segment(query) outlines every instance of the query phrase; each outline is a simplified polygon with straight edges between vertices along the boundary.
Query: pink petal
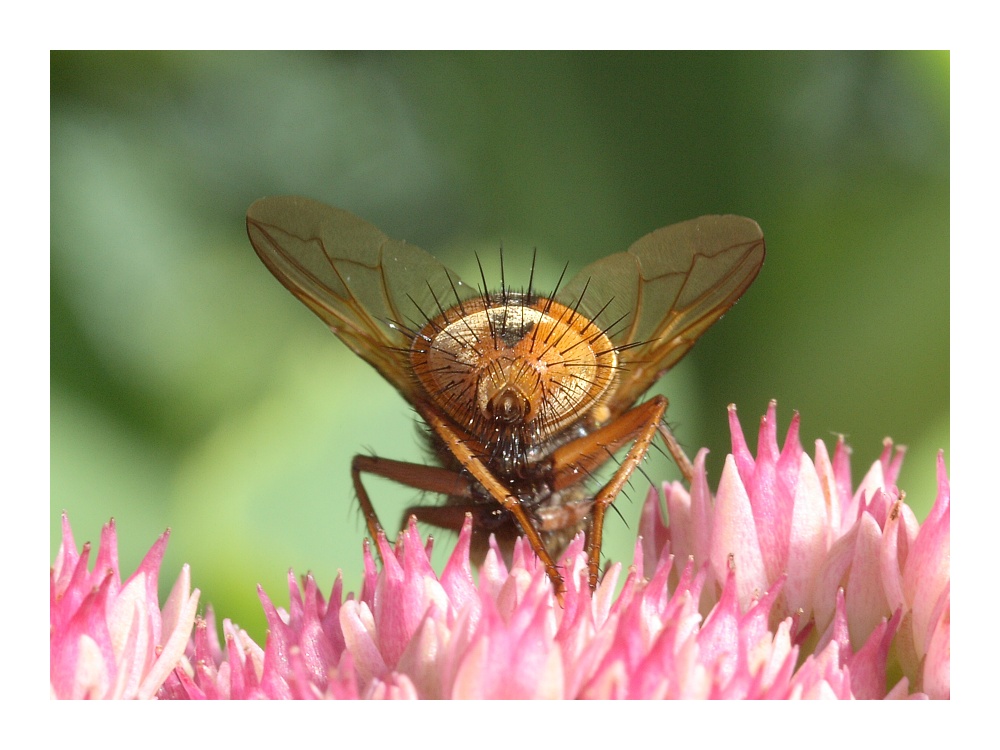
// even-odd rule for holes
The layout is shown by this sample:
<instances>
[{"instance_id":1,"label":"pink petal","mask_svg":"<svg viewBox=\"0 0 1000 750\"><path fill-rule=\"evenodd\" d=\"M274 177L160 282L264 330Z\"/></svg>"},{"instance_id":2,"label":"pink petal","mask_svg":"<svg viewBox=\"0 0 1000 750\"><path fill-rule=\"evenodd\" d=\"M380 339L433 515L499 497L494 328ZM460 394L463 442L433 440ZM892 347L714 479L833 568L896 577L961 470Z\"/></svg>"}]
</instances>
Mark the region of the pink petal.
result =
<instances>
[{"instance_id":1,"label":"pink petal","mask_svg":"<svg viewBox=\"0 0 1000 750\"><path fill-rule=\"evenodd\" d=\"M671 531L664 517L660 492L656 487L651 487L647 495L640 513L638 541L640 545L638 552L641 556L641 563L638 568L645 574L652 575L652 568L656 563L662 550L672 546ZM672 484L663 483L662 488L663 495L668 499L673 489ZM650 566L647 571L646 565Z\"/></svg>"},{"instance_id":2,"label":"pink petal","mask_svg":"<svg viewBox=\"0 0 1000 750\"><path fill-rule=\"evenodd\" d=\"M883 620L873 631L862 647L847 660L850 671L852 694L859 699L880 699L886 696L886 667L890 646L901 619L901 614L898 610L889 621Z\"/></svg>"},{"instance_id":3,"label":"pink petal","mask_svg":"<svg viewBox=\"0 0 1000 750\"><path fill-rule=\"evenodd\" d=\"M768 583L757 535L756 526L748 495L739 477L733 457L729 456L726 461L716 498L711 545L711 567L717 582L727 581L731 564L735 566L738 597L741 607L747 608L757 593L767 589Z\"/></svg>"},{"instance_id":4,"label":"pink petal","mask_svg":"<svg viewBox=\"0 0 1000 750\"><path fill-rule=\"evenodd\" d=\"M861 644L865 642L871 633L888 613L889 609L882 587L880 569L881 530L873 517L865 512L859 522L859 529L846 590L847 611L852 643Z\"/></svg>"},{"instance_id":5,"label":"pink petal","mask_svg":"<svg viewBox=\"0 0 1000 750\"><path fill-rule=\"evenodd\" d=\"M389 670L379 650L374 619L366 603L347 599L340 608L340 623L344 636L346 651L352 656L355 667L363 683L367 684L373 679L387 674Z\"/></svg>"},{"instance_id":6,"label":"pink petal","mask_svg":"<svg viewBox=\"0 0 1000 750\"><path fill-rule=\"evenodd\" d=\"M467 514L454 549L447 562L440 578L441 585L450 603L451 611L457 611L461 609L468 603L475 603L478 607L478 598L476 586L469 561L472 531L472 519L471 514Z\"/></svg>"},{"instance_id":7,"label":"pink petal","mask_svg":"<svg viewBox=\"0 0 1000 750\"><path fill-rule=\"evenodd\" d=\"M875 461L859 485L851 500L850 506L844 516L845 521L857 519L863 511L867 509L876 492L885 488L885 483L881 461Z\"/></svg>"},{"instance_id":8,"label":"pink petal","mask_svg":"<svg viewBox=\"0 0 1000 750\"><path fill-rule=\"evenodd\" d=\"M784 590L788 613L802 610L804 621L812 617L812 593L823 560L826 555L827 523L827 506L816 470L807 456L802 452L791 516L787 566L787 579Z\"/></svg>"},{"instance_id":9,"label":"pink petal","mask_svg":"<svg viewBox=\"0 0 1000 750\"><path fill-rule=\"evenodd\" d=\"M822 440L815 440L815 469L819 479L824 501L827 522L826 535L826 545L832 544L834 534L839 535L842 525L841 518L842 506L839 494L835 472L826 447Z\"/></svg>"},{"instance_id":10,"label":"pink petal","mask_svg":"<svg viewBox=\"0 0 1000 750\"><path fill-rule=\"evenodd\" d=\"M950 699L950 583L936 611L936 618L930 635L923 672L923 689L929 697L936 699Z\"/></svg>"},{"instance_id":11,"label":"pink petal","mask_svg":"<svg viewBox=\"0 0 1000 750\"><path fill-rule=\"evenodd\" d=\"M67 514L65 510L61 515L62 540L50 573L52 588L53 600L62 595L67 589L80 556L77 551Z\"/></svg>"},{"instance_id":12,"label":"pink petal","mask_svg":"<svg viewBox=\"0 0 1000 750\"><path fill-rule=\"evenodd\" d=\"M851 448L845 444L843 435L839 435L832 460L840 504L841 529L845 530L853 525L857 518L860 509L855 508L851 513L852 485L850 463Z\"/></svg>"},{"instance_id":13,"label":"pink petal","mask_svg":"<svg viewBox=\"0 0 1000 750\"><path fill-rule=\"evenodd\" d=\"M758 542L768 580L772 580L783 572L787 558L791 499L782 489L777 467L779 456L776 439L776 407L773 401L769 404L767 415L761 420L756 463L753 478L750 483L744 485L748 492L755 522Z\"/></svg>"},{"instance_id":14,"label":"pink petal","mask_svg":"<svg viewBox=\"0 0 1000 750\"><path fill-rule=\"evenodd\" d=\"M728 417L730 429L732 446L732 455L744 486L749 486L753 479L755 462L746 442L737 414L736 404L729 404L728 409Z\"/></svg>"},{"instance_id":15,"label":"pink petal","mask_svg":"<svg viewBox=\"0 0 1000 750\"><path fill-rule=\"evenodd\" d=\"M707 449L702 449L697 453L694 465L694 475L691 485L691 508L690 515L693 528L692 541L693 542L691 555L694 557L696 565L700 566L710 559L713 522L714 503L709 487L707 473L705 467L705 461L708 453Z\"/></svg>"},{"instance_id":16,"label":"pink petal","mask_svg":"<svg viewBox=\"0 0 1000 750\"><path fill-rule=\"evenodd\" d=\"M855 547L860 527L856 523L846 534L835 541L828 552L818 574L813 592L812 607L816 624L819 631L824 631L833 620L838 594L848 580L848 575L855 553Z\"/></svg>"},{"instance_id":17,"label":"pink petal","mask_svg":"<svg viewBox=\"0 0 1000 750\"><path fill-rule=\"evenodd\" d=\"M950 487L943 461L943 455L938 455L938 496L930 513L920 529L907 558L903 577L905 594L913 609L914 643L919 657L926 652L935 607L950 581Z\"/></svg>"}]
</instances>

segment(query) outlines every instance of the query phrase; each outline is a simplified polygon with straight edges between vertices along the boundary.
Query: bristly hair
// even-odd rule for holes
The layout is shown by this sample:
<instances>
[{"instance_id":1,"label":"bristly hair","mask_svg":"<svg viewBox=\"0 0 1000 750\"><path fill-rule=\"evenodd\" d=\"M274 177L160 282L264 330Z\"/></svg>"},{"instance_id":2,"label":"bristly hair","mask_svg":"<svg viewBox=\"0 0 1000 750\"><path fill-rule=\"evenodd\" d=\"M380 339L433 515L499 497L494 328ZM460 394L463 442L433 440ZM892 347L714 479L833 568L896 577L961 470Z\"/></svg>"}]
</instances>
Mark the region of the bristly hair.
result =
<instances>
[{"instance_id":1,"label":"bristly hair","mask_svg":"<svg viewBox=\"0 0 1000 750\"><path fill-rule=\"evenodd\" d=\"M390 347L394 353L407 361L400 363L401 369L411 371L416 380L421 380L408 361L414 352L425 355L437 350L448 362L435 369L437 375L455 374L426 395L450 413L468 414L468 421L461 427L477 437L486 453L481 457L488 465L501 466L507 471L516 471L516 466L528 461L531 448L554 436L555 425L566 422L567 413L575 412L574 422L583 418L595 403L574 404L562 389L550 391L539 381L538 411L529 423L506 422L483 414L475 407L476 393L470 378L460 375L473 371L474 363L459 360L440 344L442 335L453 344L452 350L469 348L482 334L468 322L471 311L477 309L497 310L499 314L485 316L485 324L494 345L498 345L516 309L531 307L550 317L568 270L568 263L564 265L550 295L538 296L534 286L537 251L533 251L527 286L518 291L507 280L502 246L499 252L500 287L490 291L481 257L475 254L481 283L477 296L462 298L451 272L446 273L450 300L444 300L441 289L427 283L433 309L425 309L410 295L410 302L417 314L404 321L389 321L390 326L408 339L409 346ZM570 365L577 361L574 351L585 352L580 347L593 347L603 340L611 342L626 315L604 324L597 323L613 302L613 298L592 301L594 288L588 279L570 305L560 304L556 323L539 339L539 326L530 325L530 348L540 359L556 351L561 361ZM593 379L574 372L571 377L586 391L601 381L614 382L615 376L607 373L608 368L618 372L626 370L618 354L646 342L631 342L626 344L606 346L588 356L589 367L595 368ZM574 324L581 339L559 350ZM449 327L465 322L464 335ZM612 353L616 355L610 362L594 361L593 356L606 359ZM583 314L585 308L596 311L592 314ZM522 368L518 373L523 376L528 372ZM606 375L596 374L603 369Z\"/></svg>"}]
</instances>

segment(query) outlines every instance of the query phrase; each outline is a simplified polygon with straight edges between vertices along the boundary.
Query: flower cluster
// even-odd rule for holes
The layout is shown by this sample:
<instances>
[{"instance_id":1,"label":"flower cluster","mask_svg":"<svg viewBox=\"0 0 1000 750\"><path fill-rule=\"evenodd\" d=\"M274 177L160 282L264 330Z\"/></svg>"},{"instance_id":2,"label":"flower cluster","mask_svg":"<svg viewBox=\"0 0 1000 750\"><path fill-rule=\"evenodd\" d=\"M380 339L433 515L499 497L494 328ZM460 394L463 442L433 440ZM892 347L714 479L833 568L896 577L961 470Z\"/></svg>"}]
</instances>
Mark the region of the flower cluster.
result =
<instances>
[{"instance_id":1,"label":"flower cluster","mask_svg":"<svg viewBox=\"0 0 1000 750\"><path fill-rule=\"evenodd\" d=\"M772 402L760 425L756 458L749 451L734 407L730 407L732 453L727 457L716 495L710 493L704 468L705 450L695 458L695 477L689 492L679 482L663 487L669 523L664 521L655 497L646 502L640 528L647 559L658 559L668 551L673 557L672 580L679 580L690 561L707 571L708 581L702 591L701 610L707 616L718 601L728 578L734 574L741 607L745 610L761 592L782 585L771 612L772 630L791 617L795 643L817 654L830 639L839 641L843 654L863 653L877 635L889 650L861 676L853 669L854 697L885 696L884 677L900 675L899 690L915 689L937 698L950 696L950 489L942 455L938 456L938 495L922 527L895 484L904 456L889 440L856 489L852 491L849 452L841 437L831 459L824 443L817 440L814 460L804 453L798 437L799 417L795 414L781 449L777 444L776 405Z\"/></svg>"},{"instance_id":2,"label":"flower cluster","mask_svg":"<svg viewBox=\"0 0 1000 750\"><path fill-rule=\"evenodd\" d=\"M158 576L168 536L165 532L151 548L135 573L123 585L118 568L116 528L113 521L104 527L93 571L88 571L90 544L77 551L65 512L62 518L63 535L60 548L50 574L50 690L52 698L150 698L155 696L184 655L196 614L200 591L190 589L190 570L184 566L163 609L158 604Z\"/></svg>"},{"instance_id":3,"label":"flower cluster","mask_svg":"<svg viewBox=\"0 0 1000 750\"><path fill-rule=\"evenodd\" d=\"M360 594L344 597L340 578L325 598L312 577L289 578L290 606L282 610L259 590L270 629L264 649L226 619L221 644L211 612L191 626L198 591L189 595L186 568L161 615L155 599L155 577L165 538L159 540L131 580L119 588L112 526L106 529L94 574L86 574L86 553L76 556L68 528L53 573L52 626L52 693L60 697L255 698L812 698L950 697L950 488L939 457L938 497L928 518L921 526L894 485L903 455L889 444L855 491L851 485L848 451L840 440L831 459L820 441L811 460L800 447L796 416L781 449L777 448L774 404L762 421L756 457L748 450L734 409L730 412L733 446L714 497L709 490L703 451L697 455L690 491L676 482L649 493L633 562L617 595L622 566L611 565L594 593L588 587L584 540L577 537L561 559L567 591L560 607L543 568L523 539L517 543L509 569L494 546L475 578L468 562L472 523L468 520L441 575L431 569L428 550L412 521L392 546L384 537L376 540L383 567L378 571L370 545L365 545L365 574ZM138 580L143 593L124 594Z\"/></svg>"}]
</instances>

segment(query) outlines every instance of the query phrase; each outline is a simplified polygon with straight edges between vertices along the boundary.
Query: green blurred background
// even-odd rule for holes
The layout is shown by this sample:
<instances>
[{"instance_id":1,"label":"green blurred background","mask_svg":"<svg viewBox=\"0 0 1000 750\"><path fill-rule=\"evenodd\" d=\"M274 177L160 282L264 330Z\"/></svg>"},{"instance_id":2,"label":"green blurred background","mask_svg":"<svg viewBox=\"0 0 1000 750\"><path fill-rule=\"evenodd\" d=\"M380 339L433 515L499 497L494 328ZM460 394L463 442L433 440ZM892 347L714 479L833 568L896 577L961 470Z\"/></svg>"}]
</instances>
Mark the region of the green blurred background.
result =
<instances>
[{"instance_id":1,"label":"green blurred background","mask_svg":"<svg viewBox=\"0 0 1000 750\"><path fill-rule=\"evenodd\" d=\"M301 194L353 211L397 238L416 243L474 281L474 250L492 265L502 242L509 281L524 284L532 247L539 249L538 287L553 285L564 262L573 271L660 226L707 213L740 213L759 221L769 249L762 273L744 298L659 385L672 401L668 416L689 452L708 445L713 485L728 447L726 404L736 402L753 447L757 420L774 397L782 435L794 409L801 411L803 443L847 434L856 482L876 458L886 435L910 447L899 484L922 518L934 497L935 451L949 446L949 56L925 53L362 53L52 53L51 64L51 555L57 550L59 510L68 510L78 541L97 540L101 523L117 518L123 570L129 574L164 527L173 529L164 567L166 588L186 561L206 601L263 640L264 620L254 592L259 582L279 605L287 605L286 572L314 571L324 592L343 568L346 590L359 589L363 523L355 507L347 468L354 452L422 461L412 410L267 273L245 238L245 210L261 195ZM644 479L618 505L629 527L613 517L608 558L629 561ZM370 490L389 526L417 493L372 479ZM647 469L656 479L676 476L662 460ZM437 560L453 542L438 532Z\"/></svg>"}]
</instances>

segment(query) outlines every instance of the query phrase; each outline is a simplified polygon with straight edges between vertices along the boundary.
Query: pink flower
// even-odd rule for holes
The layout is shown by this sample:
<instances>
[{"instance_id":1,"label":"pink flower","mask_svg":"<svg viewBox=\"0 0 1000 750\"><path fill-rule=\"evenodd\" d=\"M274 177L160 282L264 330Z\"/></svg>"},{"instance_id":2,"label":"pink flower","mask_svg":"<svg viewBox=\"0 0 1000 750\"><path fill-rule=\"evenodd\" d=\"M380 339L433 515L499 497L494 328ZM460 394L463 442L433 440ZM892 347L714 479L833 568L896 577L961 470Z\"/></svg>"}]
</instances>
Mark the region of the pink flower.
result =
<instances>
[{"instance_id":1,"label":"pink flower","mask_svg":"<svg viewBox=\"0 0 1000 750\"><path fill-rule=\"evenodd\" d=\"M151 698L176 667L189 640L200 592L190 590L189 567L184 567L162 611L157 598L158 573L169 533L159 538L133 575L123 585L118 566L116 533L113 520L104 527L93 572L87 572L91 544L85 544L81 552L77 552L67 517L63 513L63 539L50 575L50 689L52 698Z\"/></svg>"},{"instance_id":2,"label":"pink flower","mask_svg":"<svg viewBox=\"0 0 1000 750\"><path fill-rule=\"evenodd\" d=\"M615 593L623 567L612 563L594 593L589 590L583 537L575 539L561 560L567 589L562 607L556 602L548 576L526 542L519 540L509 570L494 546L475 579L468 560L472 521L467 521L440 576L429 566L429 550L412 521L391 546L384 537L375 541L384 564L379 571L369 543L365 543L365 574L359 596L344 596L339 578L326 598L310 575L299 582L289 574L289 608L281 609L259 590L270 630L264 649L226 619L220 644L211 612L196 623L193 638L158 692L160 698L847 698L949 697L950 689L949 487L941 457L937 503L921 527L894 485L903 454L888 443L856 490L851 487L848 453L841 440L831 460L821 442L811 460L799 446L796 416L780 451L776 439L774 404L762 422L756 457L747 448L734 408L730 413L734 445L714 496L709 489L703 450L697 457L690 491L674 482L651 492L643 511L640 538L619 595ZM72 671L66 694L78 694L72 674L89 675L93 670ZM53 604L53 645L58 630ZM82 639L92 618L78 628Z\"/></svg>"}]
</instances>

